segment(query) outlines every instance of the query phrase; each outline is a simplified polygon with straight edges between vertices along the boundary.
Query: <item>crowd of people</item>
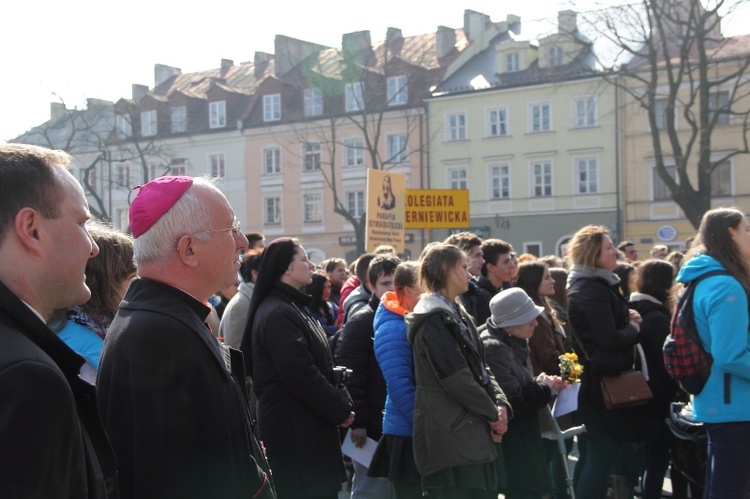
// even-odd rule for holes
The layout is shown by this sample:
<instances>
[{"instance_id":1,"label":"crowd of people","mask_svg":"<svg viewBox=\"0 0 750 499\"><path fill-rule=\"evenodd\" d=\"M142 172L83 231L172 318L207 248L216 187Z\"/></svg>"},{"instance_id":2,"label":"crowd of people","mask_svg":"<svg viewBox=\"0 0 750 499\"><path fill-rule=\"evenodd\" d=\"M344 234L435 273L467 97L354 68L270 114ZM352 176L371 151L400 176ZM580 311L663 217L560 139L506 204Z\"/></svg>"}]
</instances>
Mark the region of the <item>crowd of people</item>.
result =
<instances>
[{"instance_id":1,"label":"crowd of people","mask_svg":"<svg viewBox=\"0 0 750 499\"><path fill-rule=\"evenodd\" d=\"M565 257L518 255L509 243L462 232L426 245L417 261L402 260L391 246L378 247L349 263L337 257L313 265L299 239L283 237L267 242L261 233L244 234L226 197L207 177L163 176L138 187L130 208L130 235L92 219L82 187L68 171L69 155L33 146L0 145L0 437L0 497L185 498L337 498L343 482L350 481L352 499L419 499L563 498L594 499L634 497L659 498L669 471L674 497L750 498L750 338L749 334L750 228L743 212L731 207L707 211L694 240L686 241L687 255L656 244L642 261L633 242L614 244L605 226L583 226L569 242ZM661 354L679 288L711 272L696 286L693 303L697 333L713 361L706 388L690 398L667 373ZM646 370L653 398L642 406L608 409L601 390L602 378L634 368ZM675 438L666 423L672 402L691 402L695 421L702 422L709 439L703 454L676 455ZM579 382L576 410L556 419L550 410L558 396ZM571 478L568 467L574 441L558 442L562 429L576 428L577 462ZM370 451L370 458L342 455L342 442ZM579 358L582 370L571 378L560 358ZM702 468L702 477L684 471Z\"/></svg>"}]
</instances>

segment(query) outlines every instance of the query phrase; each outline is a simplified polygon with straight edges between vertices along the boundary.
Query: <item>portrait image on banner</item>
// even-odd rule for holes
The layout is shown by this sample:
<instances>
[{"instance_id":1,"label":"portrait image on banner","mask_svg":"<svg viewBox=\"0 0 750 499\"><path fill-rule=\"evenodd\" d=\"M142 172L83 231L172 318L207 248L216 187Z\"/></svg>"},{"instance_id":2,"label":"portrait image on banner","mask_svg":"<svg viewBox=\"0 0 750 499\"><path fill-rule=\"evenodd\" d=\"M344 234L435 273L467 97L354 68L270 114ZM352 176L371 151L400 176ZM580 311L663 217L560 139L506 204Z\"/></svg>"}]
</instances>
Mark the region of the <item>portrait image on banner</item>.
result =
<instances>
[{"instance_id":1,"label":"portrait image on banner","mask_svg":"<svg viewBox=\"0 0 750 499\"><path fill-rule=\"evenodd\" d=\"M404 237L406 178L404 174L374 169L367 169L367 206L366 249L369 251L382 244L393 245L399 253L404 252Z\"/></svg>"}]
</instances>

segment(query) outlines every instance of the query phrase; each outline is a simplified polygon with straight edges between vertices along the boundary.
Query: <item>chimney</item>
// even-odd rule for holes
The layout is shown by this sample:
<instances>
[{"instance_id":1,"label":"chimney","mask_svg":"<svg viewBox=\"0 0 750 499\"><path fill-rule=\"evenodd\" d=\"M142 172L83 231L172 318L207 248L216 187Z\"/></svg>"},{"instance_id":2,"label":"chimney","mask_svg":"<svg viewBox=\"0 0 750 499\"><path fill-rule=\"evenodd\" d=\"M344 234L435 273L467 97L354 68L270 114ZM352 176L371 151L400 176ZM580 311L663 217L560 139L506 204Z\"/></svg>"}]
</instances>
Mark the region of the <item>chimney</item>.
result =
<instances>
[{"instance_id":1,"label":"chimney","mask_svg":"<svg viewBox=\"0 0 750 499\"><path fill-rule=\"evenodd\" d=\"M563 34L572 34L576 32L577 28L577 13L572 10L564 10L558 12L558 33Z\"/></svg>"},{"instance_id":2,"label":"chimney","mask_svg":"<svg viewBox=\"0 0 750 499\"><path fill-rule=\"evenodd\" d=\"M50 121L56 121L64 116L65 116L67 110L64 104L60 102L51 102L50 107L50 111L51 111L50 115L51 117Z\"/></svg>"},{"instance_id":3,"label":"chimney","mask_svg":"<svg viewBox=\"0 0 750 499\"><path fill-rule=\"evenodd\" d=\"M438 26L436 37L436 55L439 60L451 53L455 49L456 38L455 29L444 26Z\"/></svg>"},{"instance_id":4,"label":"chimney","mask_svg":"<svg viewBox=\"0 0 750 499\"><path fill-rule=\"evenodd\" d=\"M148 86L139 84L132 84L132 98L135 102L139 100L148 94L149 90Z\"/></svg>"},{"instance_id":5,"label":"chimney","mask_svg":"<svg viewBox=\"0 0 750 499\"><path fill-rule=\"evenodd\" d=\"M156 88L173 76L181 74L181 69L162 64L154 64L155 86Z\"/></svg>"},{"instance_id":6,"label":"chimney","mask_svg":"<svg viewBox=\"0 0 750 499\"><path fill-rule=\"evenodd\" d=\"M86 98L87 106L87 110L93 110L103 108L107 108L113 106L114 104L113 102L101 99L91 98Z\"/></svg>"},{"instance_id":7,"label":"chimney","mask_svg":"<svg viewBox=\"0 0 750 499\"><path fill-rule=\"evenodd\" d=\"M401 29L390 27L387 30L386 39L388 50L391 54L400 55L403 45L403 37Z\"/></svg>"},{"instance_id":8,"label":"chimney","mask_svg":"<svg viewBox=\"0 0 750 499\"><path fill-rule=\"evenodd\" d=\"M513 14L510 14L506 16L507 30L517 35L521 35L521 17Z\"/></svg>"},{"instance_id":9,"label":"chimney","mask_svg":"<svg viewBox=\"0 0 750 499\"><path fill-rule=\"evenodd\" d=\"M233 60L227 59L221 59L220 68L222 73L226 72L226 71L234 66Z\"/></svg>"},{"instance_id":10,"label":"chimney","mask_svg":"<svg viewBox=\"0 0 750 499\"><path fill-rule=\"evenodd\" d=\"M365 65L368 65L374 62L371 39L369 30L347 33L342 36L342 49L345 57L348 61Z\"/></svg>"},{"instance_id":11,"label":"chimney","mask_svg":"<svg viewBox=\"0 0 750 499\"><path fill-rule=\"evenodd\" d=\"M281 35L276 35L274 46L275 74L278 76L283 76L298 65L301 61L311 56L315 53L318 53L326 47L320 45Z\"/></svg>"},{"instance_id":12,"label":"chimney","mask_svg":"<svg viewBox=\"0 0 750 499\"><path fill-rule=\"evenodd\" d=\"M464 29L467 39L473 42L481 39L485 29L485 23L489 22L489 17L485 14L467 9L464 13Z\"/></svg>"},{"instance_id":13,"label":"chimney","mask_svg":"<svg viewBox=\"0 0 750 499\"><path fill-rule=\"evenodd\" d=\"M269 62L273 59L273 55L264 52L256 51L254 55L254 76L257 78L261 78L263 75L267 67Z\"/></svg>"}]
</instances>

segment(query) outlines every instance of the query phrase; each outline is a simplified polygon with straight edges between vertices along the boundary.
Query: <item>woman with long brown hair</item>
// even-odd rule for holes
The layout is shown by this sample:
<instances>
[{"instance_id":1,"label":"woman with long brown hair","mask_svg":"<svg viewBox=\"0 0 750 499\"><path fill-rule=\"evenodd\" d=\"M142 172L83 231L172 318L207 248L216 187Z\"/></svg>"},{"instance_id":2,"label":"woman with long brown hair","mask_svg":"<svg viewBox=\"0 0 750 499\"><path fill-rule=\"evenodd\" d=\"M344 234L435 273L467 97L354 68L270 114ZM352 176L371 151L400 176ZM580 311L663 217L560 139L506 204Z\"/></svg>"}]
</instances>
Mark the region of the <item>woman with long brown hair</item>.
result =
<instances>
[{"instance_id":1,"label":"woman with long brown hair","mask_svg":"<svg viewBox=\"0 0 750 499\"><path fill-rule=\"evenodd\" d=\"M748 309L748 293L750 289L750 227L744 214L736 208L719 208L708 211L703 217L696 240L676 279L685 285L714 270L723 273L706 277L696 285L692 301L695 323L703 347L713 358L710 375L703 389L693 397L694 419L703 422L708 432L708 460L706 466L705 498L749 497L750 493L750 343Z\"/></svg>"}]
</instances>

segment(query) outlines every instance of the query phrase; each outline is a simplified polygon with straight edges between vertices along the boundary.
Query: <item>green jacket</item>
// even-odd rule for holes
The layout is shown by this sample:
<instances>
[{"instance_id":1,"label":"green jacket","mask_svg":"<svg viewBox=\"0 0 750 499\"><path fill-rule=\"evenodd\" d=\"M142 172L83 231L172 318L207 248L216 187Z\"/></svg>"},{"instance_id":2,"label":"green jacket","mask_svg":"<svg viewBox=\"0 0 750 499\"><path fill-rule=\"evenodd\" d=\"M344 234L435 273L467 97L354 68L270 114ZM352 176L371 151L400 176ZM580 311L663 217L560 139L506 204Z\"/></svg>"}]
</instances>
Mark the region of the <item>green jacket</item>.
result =
<instances>
[{"instance_id":1,"label":"green jacket","mask_svg":"<svg viewBox=\"0 0 750 499\"><path fill-rule=\"evenodd\" d=\"M423 296L412 313L406 315L409 339L413 346L416 390L414 412L414 430L413 441L416 465L421 475L426 476L448 467L487 463L496 460L497 451L491 439L489 422L497 420L497 409L501 404L506 406L511 417L510 405L485 363L484 349L471 320L465 310L459 305L460 316L438 296L431 294Z\"/></svg>"}]
</instances>

